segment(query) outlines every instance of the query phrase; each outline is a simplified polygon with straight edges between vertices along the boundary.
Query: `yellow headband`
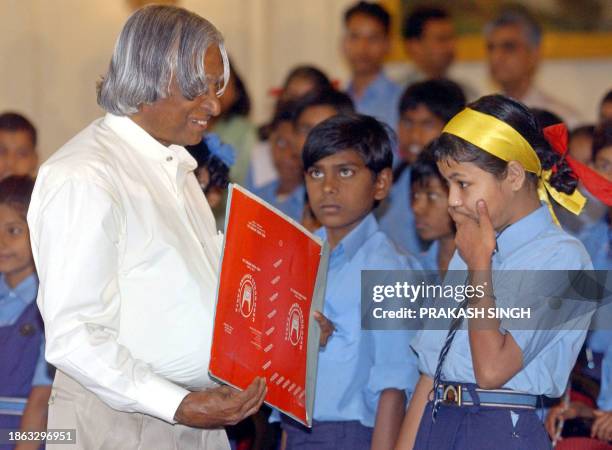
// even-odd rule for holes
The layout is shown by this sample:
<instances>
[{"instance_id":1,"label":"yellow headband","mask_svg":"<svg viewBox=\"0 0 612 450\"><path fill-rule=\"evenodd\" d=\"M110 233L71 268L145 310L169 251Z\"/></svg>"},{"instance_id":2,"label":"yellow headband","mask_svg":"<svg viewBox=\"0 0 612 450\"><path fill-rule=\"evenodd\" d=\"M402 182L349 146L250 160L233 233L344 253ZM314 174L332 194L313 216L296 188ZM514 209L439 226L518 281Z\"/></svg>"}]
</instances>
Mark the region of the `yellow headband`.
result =
<instances>
[{"instance_id":1,"label":"yellow headband","mask_svg":"<svg viewBox=\"0 0 612 450\"><path fill-rule=\"evenodd\" d=\"M537 175L540 179L538 186L538 197L547 204L554 220L558 225L558 221L553 211L548 195L552 196L558 203L576 215L580 214L586 200L577 189L570 195L557 191L549 182L552 170L542 170L540 162L536 152L520 133L504 122L490 115L479 112L469 108L466 108L451 119L442 131L457 136L487 152L507 162L512 161L517 161L528 171Z\"/></svg>"}]
</instances>

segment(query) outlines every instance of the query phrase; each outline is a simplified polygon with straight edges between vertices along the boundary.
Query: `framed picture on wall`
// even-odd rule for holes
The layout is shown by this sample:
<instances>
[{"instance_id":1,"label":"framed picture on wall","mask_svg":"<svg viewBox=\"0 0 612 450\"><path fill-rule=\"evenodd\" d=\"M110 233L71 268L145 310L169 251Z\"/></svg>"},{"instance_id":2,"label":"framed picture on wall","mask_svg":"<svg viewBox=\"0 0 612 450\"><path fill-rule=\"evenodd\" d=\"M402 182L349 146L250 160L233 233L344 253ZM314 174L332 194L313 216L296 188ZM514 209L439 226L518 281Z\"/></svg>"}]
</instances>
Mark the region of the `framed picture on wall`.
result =
<instances>
[{"instance_id":1,"label":"framed picture on wall","mask_svg":"<svg viewBox=\"0 0 612 450\"><path fill-rule=\"evenodd\" d=\"M542 53L543 58L599 58L612 57L612 1L606 0L516 0L511 3L501 0L380 0L393 16L393 39L390 60L395 61L403 60L407 58L403 48L401 33L403 18L419 5L440 6L451 14L458 34L457 55L459 60L468 61L485 59L485 44L483 38L483 27L506 7L520 8L525 10L543 25L544 33Z\"/></svg>"}]
</instances>

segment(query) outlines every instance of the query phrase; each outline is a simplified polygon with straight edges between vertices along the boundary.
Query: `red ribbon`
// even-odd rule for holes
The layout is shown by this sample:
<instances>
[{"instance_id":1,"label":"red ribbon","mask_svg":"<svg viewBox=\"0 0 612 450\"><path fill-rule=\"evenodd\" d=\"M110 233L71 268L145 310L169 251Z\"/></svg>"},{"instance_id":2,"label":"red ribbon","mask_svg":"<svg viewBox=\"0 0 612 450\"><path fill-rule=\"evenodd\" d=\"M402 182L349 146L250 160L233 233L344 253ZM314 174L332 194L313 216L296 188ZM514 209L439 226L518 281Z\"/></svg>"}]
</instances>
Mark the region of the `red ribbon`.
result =
<instances>
[{"instance_id":1,"label":"red ribbon","mask_svg":"<svg viewBox=\"0 0 612 450\"><path fill-rule=\"evenodd\" d=\"M576 160L568 154L568 132L565 124L556 124L543 129L544 136L554 150L558 153L563 156L574 173L588 191L594 196L608 206L612 206L612 183L604 177L586 165Z\"/></svg>"}]
</instances>

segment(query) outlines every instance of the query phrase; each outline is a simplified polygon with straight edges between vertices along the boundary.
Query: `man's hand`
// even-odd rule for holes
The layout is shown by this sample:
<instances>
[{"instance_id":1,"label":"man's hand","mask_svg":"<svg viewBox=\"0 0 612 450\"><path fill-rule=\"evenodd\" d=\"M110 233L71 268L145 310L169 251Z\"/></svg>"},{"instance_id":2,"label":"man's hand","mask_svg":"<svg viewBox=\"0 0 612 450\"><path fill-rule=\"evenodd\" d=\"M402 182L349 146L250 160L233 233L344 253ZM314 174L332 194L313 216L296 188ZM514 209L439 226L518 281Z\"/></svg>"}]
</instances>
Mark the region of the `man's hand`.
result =
<instances>
[{"instance_id":1,"label":"man's hand","mask_svg":"<svg viewBox=\"0 0 612 450\"><path fill-rule=\"evenodd\" d=\"M612 411L608 411L594 410L595 420L592 427L591 434L591 438L596 438L605 441L612 441Z\"/></svg>"},{"instance_id":2,"label":"man's hand","mask_svg":"<svg viewBox=\"0 0 612 450\"><path fill-rule=\"evenodd\" d=\"M496 245L495 230L489 215L487 206L485 200L478 200L476 205L478 215L477 219L456 211L453 207L449 207L449 213L456 225L457 231L455 237L455 242L460 255L471 270L487 269L490 264L492 255Z\"/></svg>"},{"instance_id":3,"label":"man's hand","mask_svg":"<svg viewBox=\"0 0 612 450\"><path fill-rule=\"evenodd\" d=\"M199 392L192 392L185 397L179 406L175 414L175 419L178 423L192 427L203 428L218 428L228 425L233 425L257 412L261 406L267 391L265 379L258 377L242 392L227 386L222 386Z\"/></svg>"},{"instance_id":4,"label":"man's hand","mask_svg":"<svg viewBox=\"0 0 612 450\"><path fill-rule=\"evenodd\" d=\"M335 328L332 322L319 311L315 311L313 316L318 323L320 327L321 331L320 340L320 347L325 347L329 338L332 334L334 332Z\"/></svg>"}]
</instances>

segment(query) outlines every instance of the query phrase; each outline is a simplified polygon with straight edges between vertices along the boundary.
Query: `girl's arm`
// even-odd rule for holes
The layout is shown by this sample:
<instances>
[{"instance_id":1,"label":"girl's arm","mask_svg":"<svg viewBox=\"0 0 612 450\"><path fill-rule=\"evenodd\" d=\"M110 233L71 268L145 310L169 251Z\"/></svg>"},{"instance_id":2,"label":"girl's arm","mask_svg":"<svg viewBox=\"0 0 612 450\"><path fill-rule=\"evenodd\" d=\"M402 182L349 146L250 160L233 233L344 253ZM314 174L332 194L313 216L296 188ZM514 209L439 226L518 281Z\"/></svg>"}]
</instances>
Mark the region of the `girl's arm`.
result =
<instances>
[{"instance_id":1,"label":"girl's arm","mask_svg":"<svg viewBox=\"0 0 612 450\"><path fill-rule=\"evenodd\" d=\"M45 431L47 427L48 402L51 391L51 386L34 386L29 396L21 423L20 431ZM37 450L40 446L40 442L34 441L22 442L16 446L16 450Z\"/></svg>"},{"instance_id":2,"label":"girl's arm","mask_svg":"<svg viewBox=\"0 0 612 450\"><path fill-rule=\"evenodd\" d=\"M417 433L423 414L424 410L429 398L429 394L433 387L433 379L426 375L421 374L417 383L401 427L399 437L396 445L395 450L411 450L414 445Z\"/></svg>"},{"instance_id":3,"label":"girl's arm","mask_svg":"<svg viewBox=\"0 0 612 450\"><path fill-rule=\"evenodd\" d=\"M390 450L394 448L402 422L404 417L406 400L406 396L404 390L394 389L384 389L380 396L377 411L371 447L372 450Z\"/></svg>"}]
</instances>

